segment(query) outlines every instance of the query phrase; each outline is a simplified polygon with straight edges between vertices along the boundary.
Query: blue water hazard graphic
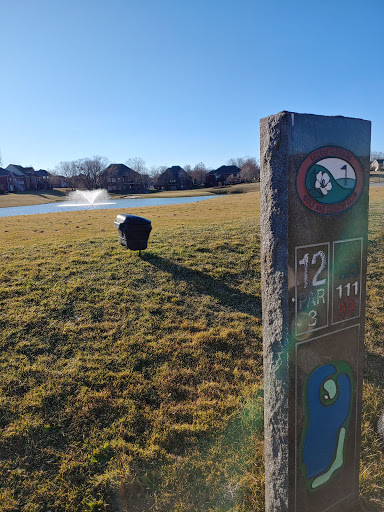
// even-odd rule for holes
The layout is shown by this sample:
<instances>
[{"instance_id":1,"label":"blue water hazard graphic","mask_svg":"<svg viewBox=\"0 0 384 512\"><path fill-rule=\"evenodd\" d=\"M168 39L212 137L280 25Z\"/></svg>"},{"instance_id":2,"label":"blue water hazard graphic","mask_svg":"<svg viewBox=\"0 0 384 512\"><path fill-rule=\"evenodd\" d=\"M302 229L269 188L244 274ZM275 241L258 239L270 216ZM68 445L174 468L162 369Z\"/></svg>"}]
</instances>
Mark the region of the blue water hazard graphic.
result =
<instances>
[{"instance_id":1,"label":"blue water hazard graphic","mask_svg":"<svg viewBox=\"0 0 384 512\"><path fill-rule=\"evenodd\" d=\"M344 465L344 448L352 402L353 374L351 367L345 361L337 361L316 368L307 378L304 400L306 407L306 421L301 444L301 461L304 468L304 475L310 488L314 490L328 482L337 470Z\"/></svg>"}]
</instances>

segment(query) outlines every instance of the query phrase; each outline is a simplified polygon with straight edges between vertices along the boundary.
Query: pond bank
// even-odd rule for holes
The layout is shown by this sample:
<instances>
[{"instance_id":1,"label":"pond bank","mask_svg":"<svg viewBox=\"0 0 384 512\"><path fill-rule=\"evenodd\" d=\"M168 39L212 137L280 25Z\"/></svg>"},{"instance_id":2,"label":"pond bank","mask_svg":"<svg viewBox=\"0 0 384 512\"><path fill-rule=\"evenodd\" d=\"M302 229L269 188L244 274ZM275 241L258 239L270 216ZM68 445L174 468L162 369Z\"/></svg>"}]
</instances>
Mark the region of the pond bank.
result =
<instances>
[{"instance_id":1,"label":"pond bank","mask_svg":"<svg viewBox=\"0 0 384 512\"><path fill-rule=\"evenodd\" d=\"M212 195L188 197L172 197L174 198L144 196L136 199L113 199L107 202L93 203L86 204L69 201L65 201L31 205L26 206L8 207L0 208L0 217L7 217L31 215L64 212L89 211L112 209L119 209L125 211L132 208L158 206L196 202L218 198L219 196Z\"/></svg>"},{"instance_id":2,"label":"pond bank","mask_svg":"<svg viewBox=\"0 0 384 512\"><path fill-rule=\"evenodd\" d=\"M226 194L241 193L250 192L259 190L259 183L252 183L248 184L242 184L219 188L213 188L172 191L152 192L148 194L135 194L134 199L153 198L173 198L211 196ZM0 208L36 205L64 201L68 191L65 189L53 189L55 190L36 192L11 193L4 195L0 195ZM133 198L133 196L128 194L121 195L117 194L110 194L111 200L127 198Z\"/></svg>"}]
</instances>

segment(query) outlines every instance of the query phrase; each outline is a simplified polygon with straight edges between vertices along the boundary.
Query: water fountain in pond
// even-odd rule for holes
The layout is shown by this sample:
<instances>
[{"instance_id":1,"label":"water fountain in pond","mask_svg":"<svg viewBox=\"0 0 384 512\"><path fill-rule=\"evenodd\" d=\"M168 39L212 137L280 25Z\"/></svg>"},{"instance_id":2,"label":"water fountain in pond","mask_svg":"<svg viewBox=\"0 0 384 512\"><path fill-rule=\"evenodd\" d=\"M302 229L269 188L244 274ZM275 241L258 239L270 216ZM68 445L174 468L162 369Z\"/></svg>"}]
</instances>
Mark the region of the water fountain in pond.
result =
<instances>
[{"instance_id":1,"label":"water fountain in pond","mask_svg":"<svg viewBox=\"0 0 384 512\"><path fill-rule=\"evenodd\" d=\"M77 206L86 206L110 204L116 204L110 201L110 197L106 189L96 189L92 190L76 190L69 193L67 197L67 202L66 202L57 206Z\"/></svg>"}]
</instances>

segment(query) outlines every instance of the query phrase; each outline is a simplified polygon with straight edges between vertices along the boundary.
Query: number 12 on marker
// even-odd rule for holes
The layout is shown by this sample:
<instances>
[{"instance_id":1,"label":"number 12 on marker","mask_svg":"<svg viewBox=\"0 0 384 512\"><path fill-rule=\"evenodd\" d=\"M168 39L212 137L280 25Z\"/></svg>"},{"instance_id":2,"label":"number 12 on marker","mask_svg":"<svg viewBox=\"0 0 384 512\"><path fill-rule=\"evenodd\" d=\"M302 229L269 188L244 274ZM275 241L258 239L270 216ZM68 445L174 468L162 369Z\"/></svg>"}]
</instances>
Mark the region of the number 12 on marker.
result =
<instances>
[{"instance_id":1,"label":"number 12 on marker","mask_svg":"<svg viewBox=\"0 0 384 512\"><path fill-rule=\"evenodd\" d=\"M328 307L329 259L329 243L296 247L295 252L295 294L296 334L299 335L311 331L323 328L328 325Z\"/></svg>"}]
</instances>

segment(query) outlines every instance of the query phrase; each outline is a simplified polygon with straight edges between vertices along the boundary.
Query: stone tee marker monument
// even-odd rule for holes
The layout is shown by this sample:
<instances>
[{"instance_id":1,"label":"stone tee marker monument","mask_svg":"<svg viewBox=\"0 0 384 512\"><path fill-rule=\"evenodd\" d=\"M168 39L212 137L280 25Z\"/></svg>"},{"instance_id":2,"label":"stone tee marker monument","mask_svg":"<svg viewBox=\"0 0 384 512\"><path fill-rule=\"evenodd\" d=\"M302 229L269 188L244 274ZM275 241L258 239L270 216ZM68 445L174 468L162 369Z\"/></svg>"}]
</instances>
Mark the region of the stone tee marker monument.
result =
<instances>
[{"instance_id":1,"label":"stone tee marker monument","mask_svg":"<svg viewBox=\"0 0 384 512\"><path fill-rule=\"evenodd\" d=\"M282 112L261 120L261 215L265 413L266 506L267 512L351 512L357 503L358 495L366 270L370 139L371 122L357 119Z\"/></svg>"}]
</instances>

